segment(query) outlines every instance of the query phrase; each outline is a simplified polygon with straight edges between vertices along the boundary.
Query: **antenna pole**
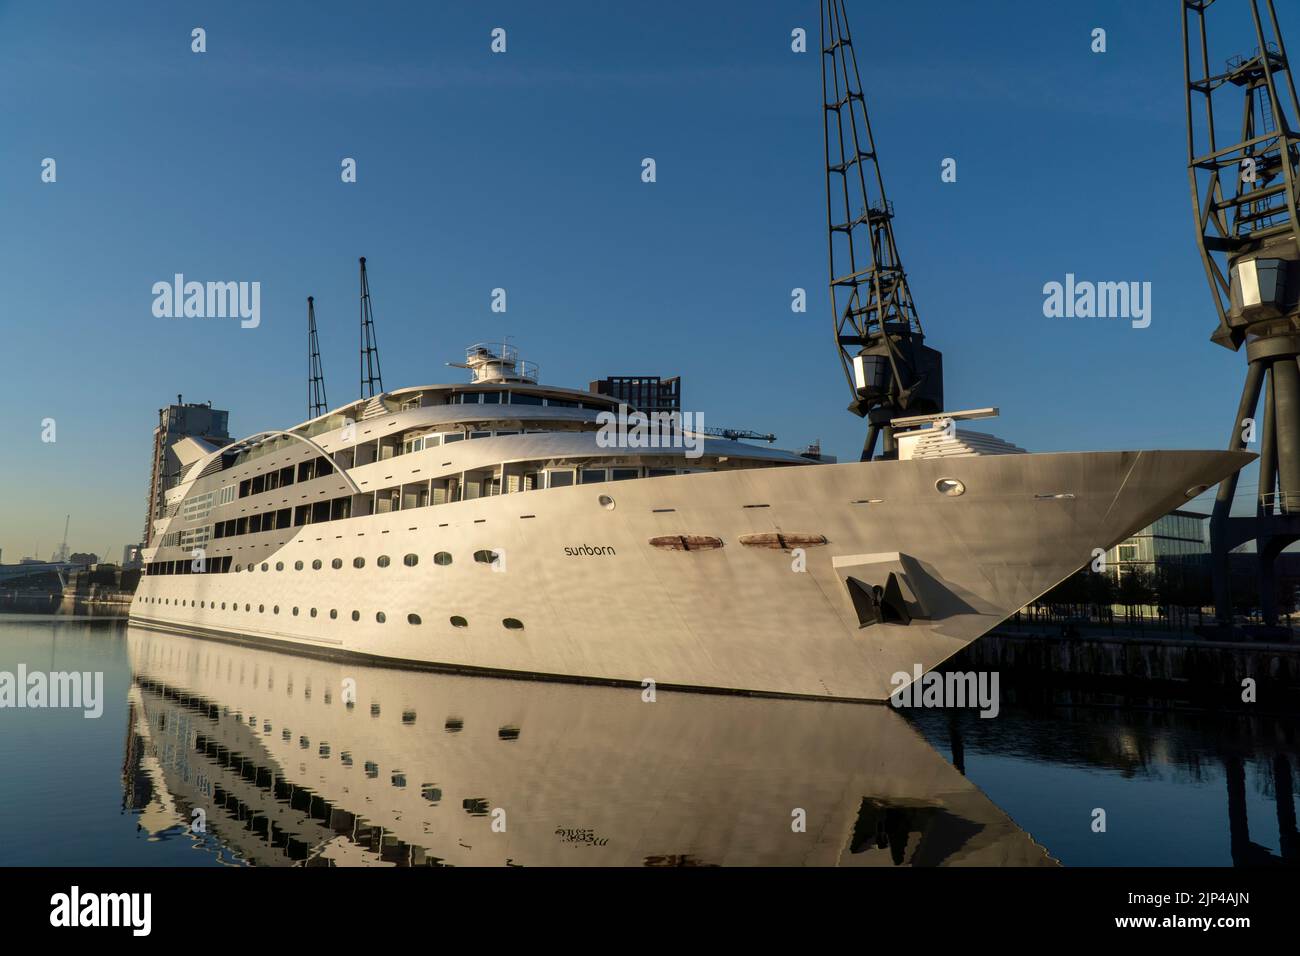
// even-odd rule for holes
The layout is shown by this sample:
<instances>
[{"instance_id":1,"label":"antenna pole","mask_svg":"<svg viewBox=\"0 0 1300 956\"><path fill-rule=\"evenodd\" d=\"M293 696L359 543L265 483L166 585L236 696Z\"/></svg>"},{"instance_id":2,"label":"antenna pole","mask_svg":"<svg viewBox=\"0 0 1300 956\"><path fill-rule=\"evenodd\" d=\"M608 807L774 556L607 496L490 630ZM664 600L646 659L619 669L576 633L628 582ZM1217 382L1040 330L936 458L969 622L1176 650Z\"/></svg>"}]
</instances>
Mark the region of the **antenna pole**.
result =
<instances>
[{"instance_id":1,"label":"antenna pole","mask_svg":"<svg viewBox=\"0 0 1300 956\"><path fill-rule=\"evenodd\" d=\"M309 375L308 392L309 418L315 418L325 413L328 407L324 384L323 369L320 356L316 323L314 313L314 297L308 295L308 329Z\"/></svg>"},{"instance_id":2,"label":"antenna pole","mask_svg":"<svg viewBox=\"0 0 1300 956\"><path fill-rule=\"evenodd\" d=\"M360 348L361 370L360 378L362 398L370 398L384 391L375 332L365 257L360 257L361 319L361 344Z\"/></svg>"}]
</instances>

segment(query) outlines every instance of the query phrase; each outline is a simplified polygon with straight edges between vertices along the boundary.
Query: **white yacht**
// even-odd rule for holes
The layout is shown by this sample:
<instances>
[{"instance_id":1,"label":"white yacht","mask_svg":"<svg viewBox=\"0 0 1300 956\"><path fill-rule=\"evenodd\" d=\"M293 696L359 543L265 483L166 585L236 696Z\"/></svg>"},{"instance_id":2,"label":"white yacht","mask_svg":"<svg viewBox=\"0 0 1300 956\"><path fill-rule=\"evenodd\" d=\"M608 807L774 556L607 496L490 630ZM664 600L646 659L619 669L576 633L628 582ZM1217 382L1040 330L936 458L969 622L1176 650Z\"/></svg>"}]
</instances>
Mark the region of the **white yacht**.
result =
<instances>
[{"instance_id":1,"label":"white yacht","mask_svg":"<svg viewBox=\"0 0 1300 956\"><path fill-rule=\"evenodd\" d=\"M955 427L970 412L898 419L898 459L837 464L676 427L612 429L617 398L543 384L511 347L475 346L467 356L468 382L405 388L359 400L282 431L263 431L221 448L190 437L177 446L185 471L167 494L130 613L134 626L456 671L832 698L883 700L898 688L893 675L933 668L1120 540L1242 467L1253 455L1223 451L1132 451L1030 454L996 437Z\"/></svg>"}]
</instances>

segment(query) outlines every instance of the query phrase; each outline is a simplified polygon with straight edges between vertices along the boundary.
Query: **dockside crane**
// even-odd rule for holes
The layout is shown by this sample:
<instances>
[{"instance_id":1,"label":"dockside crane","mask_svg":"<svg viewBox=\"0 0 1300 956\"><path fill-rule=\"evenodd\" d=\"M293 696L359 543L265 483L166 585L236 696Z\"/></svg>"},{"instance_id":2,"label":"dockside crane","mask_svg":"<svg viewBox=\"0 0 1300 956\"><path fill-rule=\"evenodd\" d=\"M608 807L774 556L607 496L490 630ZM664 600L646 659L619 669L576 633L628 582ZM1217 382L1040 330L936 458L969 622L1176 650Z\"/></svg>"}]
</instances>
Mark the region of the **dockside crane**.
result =
<instances>
[{"instance_id":1,"label":"dockside crane","mask_svg":"<svg viewBox=\"0 0 1300 956\"><path fill-rule=\"evenodd\" d=\"M69 556L68 537L68 533L70 525L70 514L65 516L65 527L61 544L56 559L59 562L67 562Z\"/></svg>"},{"instance_id":2,"label":"dockside crane","mask_svg":"<svg viewBox=\"0 0 1300 956\"><path fill-rule=\"evenodd\" d=\"M1230 513L1239 480L1236 473L1219 485L1210 525L1216 616L1221 626L1231 626L1232 616L1228 555L1235 547L1255 540L1262 610L1267 624L1277 624L1273 563L1283 549L1300 538L1300 239L1297 235L1300 176L1300 108L1273 0L1223 0L1211 15L1216 0L1182 0L1189 180L1199 249L1217 311L1218 324L1210 337L1214 343L1236 352L1245 345L1247 372L1228 443L1234 451L1258 441L1260 455L1258 490L1252 517L1233 517ZM1254 45L1221 62L1210 53L1225 36ZM1256 419L1262 394L1262 422Z\"/></svg>"},{"instance_id":3,"label":"dockside crane","mask_svg":"<svg viewBox=\"0 0 1300 956\"><path fill-rule=\"evenodd\" d=\"M892 224L894 210L886 195L843 0L821 0L822 81L830 287L837 348L852 398L848 409L869 422L861 458L864 462L874 457L877 440L883 438L882 457L893 458L897 453L891 419L905 415L933 414L943 410L942 354L924 344L924 335L894 238Z\"/></svg>"},{"instance_id":4,"label":"dockside crane","mask_svg":"<svg viewBox=\"0 0 1300 956\"><path fill-rule=\"evenodd\" d=\"M773 444L777 439L777 435L770 433L759 433L751 430L739 429L722 426L708 426L700 429L701 432L707 435L724 438L730 440L745 440L762 441Z\"/></svg>"}]
</instances>

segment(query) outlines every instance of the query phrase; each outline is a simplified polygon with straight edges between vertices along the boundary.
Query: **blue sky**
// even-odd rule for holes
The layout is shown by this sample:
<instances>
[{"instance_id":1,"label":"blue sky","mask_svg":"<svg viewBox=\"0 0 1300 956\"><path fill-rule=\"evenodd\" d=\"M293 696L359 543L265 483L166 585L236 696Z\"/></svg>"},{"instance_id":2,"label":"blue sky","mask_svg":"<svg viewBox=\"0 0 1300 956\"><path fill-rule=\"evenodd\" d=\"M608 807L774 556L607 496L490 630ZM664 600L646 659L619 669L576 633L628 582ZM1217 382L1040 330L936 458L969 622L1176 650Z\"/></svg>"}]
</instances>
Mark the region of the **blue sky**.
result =
<instances>
[{"instance_id":1,"label":"blue sky","mask_svg":"<svg viewBox=\"0 0 1300 956\"><path fill-rule=\"evenodd\" d=\"M0 463L0 543L5 561L55 548L70 511L73 548L117 555L141 534L155 412L178 394L229 409L234 433L284 426L305 418L304 297L315 295L330 404L357 396L357 256L367 256L386 387L463 379L445 366L474 342L509 335L548 383L580 386L611 373L682 375L685 405L715 423L775 432L785 448L820 438L826 451L856 459L864 426L849 413L829 316L816 2L659 3L548 3L0 3L0 355ZM850 1L850 16L902 255L930 345L944 351L948 407L1001 406L992 430L1032 450L1224 446L1244 374L1244 357L1209 344L1214 312L1197 251L1187 186L1178 4L1104 0L1083 4ZM261 327L243 330L235 320L154 318L150 287L180 271L189 279L261 281ZM1043 317L1043 283L1079 279L1152 282L1153 323ZM791 53L790 30L807 28L813 52ZM790 312L793 287L809 290L808 313ZM340 182L342 158L358 160L358 183ZM507 53L489 52L492 28L507 30ZM1107 29L1107 53L1090 52L1091 29ZM58 183L41 183L42 158L56 158ZM508 312L490 311L492 288L507 289ZM943 158L957 159L958 182L940 182ZM642 158L656 159L658 182L640 182ZM41 443L41 419L57 420L57 443ZM190 52L193 27L207 30L207 53Z\"/></svg>"}]
</instances>

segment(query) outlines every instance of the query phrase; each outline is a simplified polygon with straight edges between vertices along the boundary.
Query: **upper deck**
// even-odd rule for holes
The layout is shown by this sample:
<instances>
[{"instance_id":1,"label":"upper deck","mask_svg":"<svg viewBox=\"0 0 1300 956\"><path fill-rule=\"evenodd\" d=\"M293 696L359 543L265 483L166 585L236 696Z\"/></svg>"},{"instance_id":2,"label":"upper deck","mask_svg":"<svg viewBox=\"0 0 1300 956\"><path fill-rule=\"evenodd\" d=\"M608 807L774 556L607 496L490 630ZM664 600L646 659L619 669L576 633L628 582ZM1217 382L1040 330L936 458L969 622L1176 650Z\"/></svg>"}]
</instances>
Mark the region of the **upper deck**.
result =
<instances>
[{"instance_id":1,"label":"upper deck","mask_svg":"<svg viewBox=\"0 0 1300 956\"><path fill-rule=\"evenodd\" d=\"M166 512L157 525L159 547L145 558L208 546L220 539L485 497L585 484L718 470L811 464L810 459L793 453L700 434L678 420L618 423L619 400L585 391L537 384L515 361L503 362L500 353L470 351L471 382L407 387L349 403L289 429L260 432L218 449L191 439L190 458L180 482L166 493Z\"/></svg>"}]
</instances>

